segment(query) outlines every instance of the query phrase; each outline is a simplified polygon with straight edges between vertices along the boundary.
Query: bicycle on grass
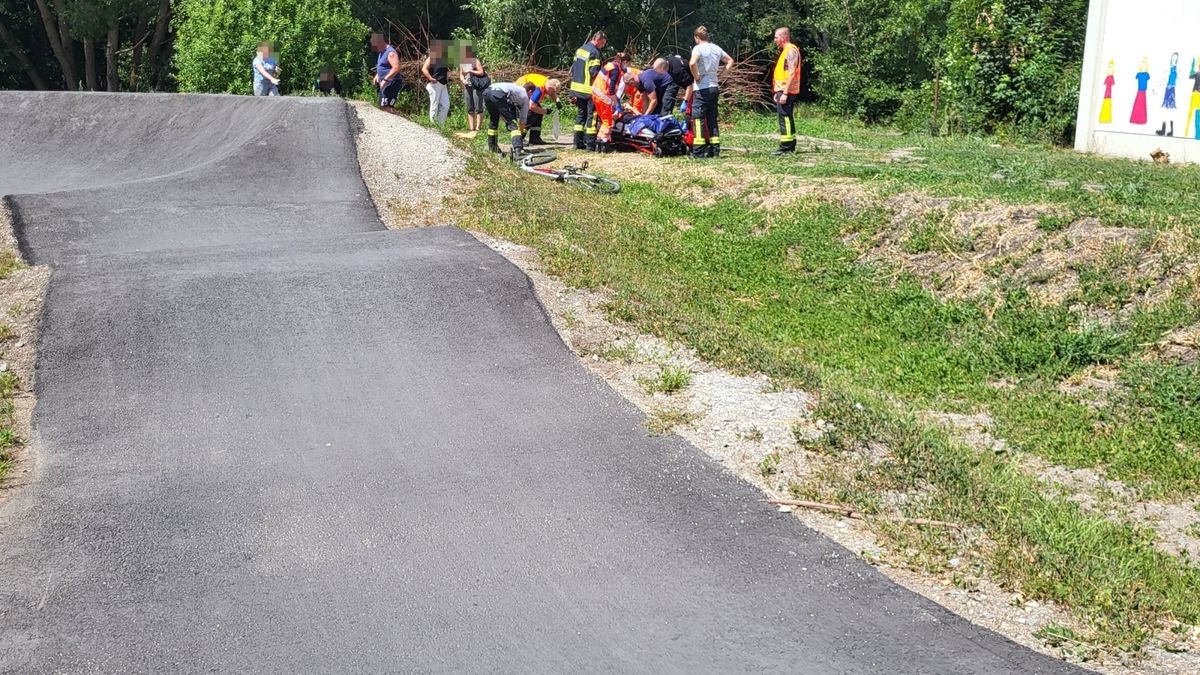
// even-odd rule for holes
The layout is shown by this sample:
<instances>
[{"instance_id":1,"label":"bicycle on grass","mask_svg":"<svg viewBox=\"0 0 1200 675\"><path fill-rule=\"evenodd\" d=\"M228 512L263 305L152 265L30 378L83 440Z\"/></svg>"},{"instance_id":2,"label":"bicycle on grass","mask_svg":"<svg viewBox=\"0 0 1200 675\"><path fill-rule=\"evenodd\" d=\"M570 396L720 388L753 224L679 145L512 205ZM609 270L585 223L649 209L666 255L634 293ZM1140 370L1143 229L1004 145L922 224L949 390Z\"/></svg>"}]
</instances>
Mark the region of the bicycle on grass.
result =
<instances>
[{"instance_id":1,"label":"bicycle on grass","mask_svg":"<svg viewBox=\"0 0 1200 675\"><path fill-rule=\"evenodd\" d=\"M614 194L620 192L620 184L613 180L585 173L588 166L587 161L578 167L568 165L558 169L543 166L556 160L557 154L550 152L528 154L521 156L518 160L521 170L528 173L552 179L558 182L568 184L584 190L602 193Z\"/></svg>"}]
</instances>

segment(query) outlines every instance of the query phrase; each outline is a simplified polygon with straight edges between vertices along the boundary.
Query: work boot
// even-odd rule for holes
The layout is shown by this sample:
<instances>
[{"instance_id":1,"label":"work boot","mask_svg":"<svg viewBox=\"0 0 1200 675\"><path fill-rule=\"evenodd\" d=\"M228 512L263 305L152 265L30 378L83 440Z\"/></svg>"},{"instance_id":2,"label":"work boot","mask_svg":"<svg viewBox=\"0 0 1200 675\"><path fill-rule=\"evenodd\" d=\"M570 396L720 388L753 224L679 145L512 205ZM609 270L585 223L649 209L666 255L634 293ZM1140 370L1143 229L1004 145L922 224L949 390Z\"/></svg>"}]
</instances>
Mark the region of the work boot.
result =
<instances>
[{"instance_id":1,"label":"work boot","mask_svg":"<svg viewBox=\"0 0 1200 675\"><path fill-rule=\"evenodd\" d=\"M794 153L796 151L796 147L794 143L782 143L777 150L772 153L772 156L778 157L782 157L788 154Z\"/></svg>"},{"instance_id":2,"label":"work boot","mask_svg":"<svg viewBox=\"0 0 1200 675\"><path fill-rule=\"evenodd\" d=\"M596 136L592 134L587 134L585 137L585 142L586 150L591 151L595 151L596 147Z\"/></svg>"},{"instance_id":3,"label":"work boot","mask_svg":"<svg viewBox=\"0 0 1200 675\"><path fill-rule=\"evenodd\" d=\"M488 151L495 154L499 154L502 152L497 139L493 136L488 137L487 147Z\"/></svg>"},{"instance_id":4,"label":"work boot","mask_svg":"<svg viewBox=\"0 0 1200 675\"><path fill-rule=\"evenodd\" d=\"M587 149L584 131L575 131L573 139L574 148L577 150L585 150Z\"/></svg>"},{"instance_id":5,"label":"work boot","mask_svg":"<svg viewBox=\"0 0 1200 675\"><path fill-rule=\"evenodd\" d=\"M596 152L602 154L608 154L613 152L613 148L610 142L597 142L595 149Z\"/></svg>"},{"instance_id":6,"label":"work boot","mask_svg":"<svg viewBox=\"0 0 1200 675\"><path fill-rule=\"evenodd\" d=\"M710 158L709 150L707 144L702 146L696 146L690 154L690 159L697 160L706 159Z\"/></svg>"},{"instance_id":7,"label":"work boot","mask_svg":"<svg viewBox=\"0 0 1200 675\"><path fill-rule=\"evenodd\" d=\"M529 132L529 137L527 143L529 146L536 145L543 145L544 143L539 131L535 130Z\"/></svg>"},{"instance_id":8,"label":"work boot","mask_svg":"<svg viewBox=\"0 0 1200 675\"><path fill-rule=\"evenodd\" d=\"M709 146L708 157L715 159L720 157L721 148L719 144L710 144Z\"/></svg>"}]
</instances>

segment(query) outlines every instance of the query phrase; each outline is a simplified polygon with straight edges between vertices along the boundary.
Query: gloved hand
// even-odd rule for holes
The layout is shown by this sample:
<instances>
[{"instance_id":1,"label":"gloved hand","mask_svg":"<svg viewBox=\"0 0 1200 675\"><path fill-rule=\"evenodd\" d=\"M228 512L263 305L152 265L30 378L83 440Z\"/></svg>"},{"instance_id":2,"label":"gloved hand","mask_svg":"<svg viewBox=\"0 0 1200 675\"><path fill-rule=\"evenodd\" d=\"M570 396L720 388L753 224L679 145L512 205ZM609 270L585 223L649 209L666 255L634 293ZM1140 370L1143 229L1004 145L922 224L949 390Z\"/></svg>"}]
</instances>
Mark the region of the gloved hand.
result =
<instances>
[{"instance_id":1,"label":"gloved hand","mask_svg":"<svg viewBox=\"0 0 1200 675\"><path fill-rule=\"evenodd\" d=\"M679 108L679 112L684 113L686 113L687 109L687 102L686 100L681 102Z\"/></svg>"},{"instance_id":2,"label":"gloved hand","mask_svg":"<svg viewBox=\"0 0 1200 675\"><path fill-rule=\"evenodd\" d=\"M620 115L622 111L622 107L620 103L618 102L613 105L614 115Z\"/></svg>"}]
</instances>

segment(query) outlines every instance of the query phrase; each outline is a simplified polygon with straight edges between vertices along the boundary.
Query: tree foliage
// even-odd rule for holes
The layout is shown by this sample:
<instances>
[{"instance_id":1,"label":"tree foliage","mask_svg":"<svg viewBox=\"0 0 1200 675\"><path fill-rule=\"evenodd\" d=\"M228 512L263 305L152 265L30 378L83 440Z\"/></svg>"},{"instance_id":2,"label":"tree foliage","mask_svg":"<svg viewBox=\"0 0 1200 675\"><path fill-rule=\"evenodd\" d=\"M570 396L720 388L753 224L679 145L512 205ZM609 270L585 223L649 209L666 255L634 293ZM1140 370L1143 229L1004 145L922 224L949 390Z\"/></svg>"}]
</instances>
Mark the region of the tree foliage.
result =
<instances>
[{"instance_id":1,"label":"tree foliage","mask_svg":"<svg viewBox=\"0 0 1200 675\"><path fill-rule=\"evenodd\" d=\"M180 89L186 91L249 94L252 89L252 61L260 42L271 41L277 50L282 73L280 89L286 93L308 91L322 67L330 66L342 74L361 68L369 28L354 15L347 0L180 0L177 10L174 62Z\"/></svg>"}]
</instances>

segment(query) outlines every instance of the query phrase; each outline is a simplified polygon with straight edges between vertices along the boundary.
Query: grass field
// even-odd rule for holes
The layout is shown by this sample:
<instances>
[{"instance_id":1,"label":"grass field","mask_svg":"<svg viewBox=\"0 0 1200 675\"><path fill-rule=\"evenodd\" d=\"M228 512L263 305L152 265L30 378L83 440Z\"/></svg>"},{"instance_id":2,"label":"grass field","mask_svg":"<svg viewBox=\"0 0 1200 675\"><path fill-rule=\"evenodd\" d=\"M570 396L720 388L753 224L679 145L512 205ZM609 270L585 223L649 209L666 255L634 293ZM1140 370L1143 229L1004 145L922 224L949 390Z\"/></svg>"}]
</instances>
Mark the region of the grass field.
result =
<instances>
[{"instance_id":1,"label":"grass field","mask_svg":"<svg viewBox=\"0 0 1200 675\"><path fill-rule=\"evenodd\" d=\"M0 481L6 476L12 464L11 452L23 442L15 428L13 398L19 385L19 379L10 369L0 373ZM10 251L2 251L0 255L0 281L25 266L16 255ZM0 343L13 339L13 329L0 319Z\"/></svg>"},{"instance_id":2,"label":"grass field","mask_svg":"<svg viewBox=\"0 0 1200 675\"><path fill-rule=\"evenodd\" d=\"M942 139L870 129L805 111L798 126L802 152L784 159L771 159L773 118L751 115L735 118L722 131L726 156L710 164L642 157L594 158L596 166L625 181L619 197L588 196L521 174L493 159L476 156L469 169L481 181L462 225L538 248L549 271L575 286L611 289L611 314L652 333L687 343L706 359L737 371L763 371L780 384L819 392L818 416L833 426L816 441L799 434L795 450L829 458L818 479L796 480L796 496L846 502L866 511L953 520L979 528L988 573L1030 597L1055 600L1075 609L1089 629L1080 639L1105 649L1134 650L1169 622L1200 623L1200 571L1191 560L1155 548L1155 532L1107 513L1083 509L1037 480L1024 460L1029 454L1061 467L1085 468L1119 481L1139 499L1184 500L1200 496L1200 368L1186 338L1169 355L1155 346L1200 322L1196 265L1200 230L1200 169L1103 159L1042 147L1013 147L973 138ZM952 430L928 421L932 412L981 416L1004 446L971 447ZM920 546L930 560L964 545L946 534L895 528L882 533L899 547ZM933 261L953 280L968 260L978 292L946 293L945 279L920 267ZM1004 251L1008 217L1026 219L1024 245ZM980 214L1003 217L993 227Z\"/></svg>"}]
</instances>

